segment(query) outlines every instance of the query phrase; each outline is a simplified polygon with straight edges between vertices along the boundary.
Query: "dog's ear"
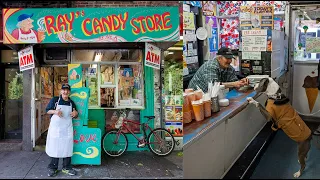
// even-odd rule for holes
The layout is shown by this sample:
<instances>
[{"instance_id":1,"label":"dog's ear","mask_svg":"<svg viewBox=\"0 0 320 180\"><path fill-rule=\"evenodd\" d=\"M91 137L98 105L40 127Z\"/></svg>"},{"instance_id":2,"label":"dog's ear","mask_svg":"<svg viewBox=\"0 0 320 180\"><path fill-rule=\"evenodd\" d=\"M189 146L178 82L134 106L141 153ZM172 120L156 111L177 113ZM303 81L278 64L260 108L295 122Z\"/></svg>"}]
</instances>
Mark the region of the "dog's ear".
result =
<instances>
[{"instance_id":1,"label":"dog's ear","mask_svg":"<svg viewBox=\"0 0 320 180\"><path fill-rule=\"evenodd\" d=\"M256 92L258 93L265 92L267 88L269 83L269 79L268 78L264 78L262 79L261 79L258 85L255 89Z\"/></svg>"}]
</instances>

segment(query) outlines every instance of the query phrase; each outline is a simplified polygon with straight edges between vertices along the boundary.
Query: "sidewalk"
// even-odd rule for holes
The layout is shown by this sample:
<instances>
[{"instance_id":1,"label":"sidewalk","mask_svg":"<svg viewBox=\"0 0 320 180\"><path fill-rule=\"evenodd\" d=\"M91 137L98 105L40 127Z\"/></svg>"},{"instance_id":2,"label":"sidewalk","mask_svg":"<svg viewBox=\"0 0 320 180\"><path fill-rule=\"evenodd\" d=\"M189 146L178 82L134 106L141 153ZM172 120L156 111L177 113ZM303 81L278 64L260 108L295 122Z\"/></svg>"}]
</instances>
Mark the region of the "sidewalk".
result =
<instances>
[{"instance_id":1,"label":"sidewalk","mask_svg":"<svg viewBox=\"0 0 320 180\"><path fill-rule=\"evenodd\" d=\"M176 179L183 179L182 160L181 152L175 151L170 155L166 157L158 157L149 152L144 151L142 152L128 152L117 158L110 158L103 154L101 166L79 165L73 166L77 172L77 176L70 176L65 174L60 171L56 177L47 177L47 167L50 160L46 153L41 151L28 152L22 151L16 151L14 152L0 152L0 179L7 179L11 178L18 179L41 179L45 178L58 179L77 179L81 178L112 179ZM59 163L59 171L62 167L62 158Z\"/></svg>"}]
</instances>

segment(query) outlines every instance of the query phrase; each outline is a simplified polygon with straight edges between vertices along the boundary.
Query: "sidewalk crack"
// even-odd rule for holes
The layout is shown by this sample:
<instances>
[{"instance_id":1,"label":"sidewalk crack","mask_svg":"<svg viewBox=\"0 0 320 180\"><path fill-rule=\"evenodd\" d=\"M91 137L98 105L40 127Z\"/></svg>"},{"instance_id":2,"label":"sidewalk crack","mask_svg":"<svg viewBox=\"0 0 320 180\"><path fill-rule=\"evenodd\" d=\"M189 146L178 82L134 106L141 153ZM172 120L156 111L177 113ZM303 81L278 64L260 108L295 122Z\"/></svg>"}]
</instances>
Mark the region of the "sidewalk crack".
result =
<instances>
[{"instance_id":1,"label":"sidewalk crack","mask_svg":"<svg viewBox=\"0 0 320 180\"><path fill-rule=\"evenodd\" d=\"M43 152L41 152L41 153L37 159L29 170L26 174L24 178L22 179L25 179L29 173L36 163L40 158L42 156Z\"/></svg>"}]
</instances>

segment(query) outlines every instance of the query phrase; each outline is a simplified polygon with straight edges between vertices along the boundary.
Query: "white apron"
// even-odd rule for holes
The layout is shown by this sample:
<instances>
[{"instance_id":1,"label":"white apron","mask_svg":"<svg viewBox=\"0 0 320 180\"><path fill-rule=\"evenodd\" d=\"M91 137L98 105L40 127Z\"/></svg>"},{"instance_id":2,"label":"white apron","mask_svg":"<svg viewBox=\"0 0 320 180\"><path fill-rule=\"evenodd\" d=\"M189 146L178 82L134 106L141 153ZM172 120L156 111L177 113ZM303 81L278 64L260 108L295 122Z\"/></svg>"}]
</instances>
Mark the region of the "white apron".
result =
<instances>
[{"instance_id":1,"label":"white apron","mask_svg":"<svg viewBox=\"0 0 320 180\"><path fill-rule=\"evenodd\" d=\"M37 43L37 37L33 30L31 28L31 33L27 34L23 34L20 29L19 27L18 31L19 29L19 41L21 41L27 43Z\"/></svg>"},{"instance_id":2,"label":"white apron","mask_svg":"<svg viewBox=\"0 0 320 180\"><path fill-rule=\"evenodd\" d=\"M59 116L54 114L51 118L50 124L49 126L46 144L46 151L47 155L51 157L60 158L71 157L73 154L73 131L72 116L71 118L70 114L72 111L72 104L70 101L70 106L63 105L59 105L60 97L57 103L56 110L59 109L62 111L62 116L64 116L60 118Z\"/></svg>"}]
</instances>

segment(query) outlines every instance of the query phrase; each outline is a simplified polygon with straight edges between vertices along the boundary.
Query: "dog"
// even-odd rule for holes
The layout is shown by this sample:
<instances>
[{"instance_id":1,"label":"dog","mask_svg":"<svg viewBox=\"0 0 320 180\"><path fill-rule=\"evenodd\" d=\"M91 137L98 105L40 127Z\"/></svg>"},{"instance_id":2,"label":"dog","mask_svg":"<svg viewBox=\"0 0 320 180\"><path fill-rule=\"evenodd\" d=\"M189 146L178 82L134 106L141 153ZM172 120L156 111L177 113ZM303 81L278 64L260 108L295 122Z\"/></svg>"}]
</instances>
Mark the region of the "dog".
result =
<instances>
[{"instance_id":1,"label":"dog","mask_svg":"<svg viewBox=\"0 0 320 180\"><path fill-rule=\"evenodd\" d=\"M257 93L261 93L266 94L268 98L264 107L259 103L252 98L251 97L247 98L248 102L255 105L260 111L265 118L269 121L271 120L273 123L271 128L275 131L278 129L282 129L285 133L285 134L298 143L298 161L300 165L300 170L292 175L296 178L300 177L306 166L306 161L308 153L311 147L311 142L312 136L311 131L295 110L289 103L289 99L284 96L281 92L279 85L271 78L263 78L260 82L255 85L254 89Z\"/></svg>"}]
</instances>

